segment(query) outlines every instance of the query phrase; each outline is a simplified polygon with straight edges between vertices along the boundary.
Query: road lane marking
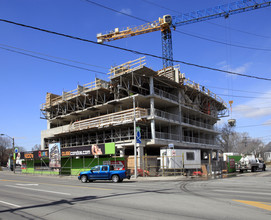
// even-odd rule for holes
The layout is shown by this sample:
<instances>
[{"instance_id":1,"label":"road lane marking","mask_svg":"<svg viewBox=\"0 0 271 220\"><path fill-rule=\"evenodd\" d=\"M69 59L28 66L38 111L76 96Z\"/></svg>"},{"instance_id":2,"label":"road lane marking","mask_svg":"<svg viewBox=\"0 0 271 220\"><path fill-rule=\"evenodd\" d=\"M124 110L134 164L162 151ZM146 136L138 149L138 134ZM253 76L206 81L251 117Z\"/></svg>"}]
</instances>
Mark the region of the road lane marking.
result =
<instances>
[{"instance_id":1,"label":"road lane marking","mask_svg":"<svg viewBox=\"0 0 271 220\"><path fill-rule=\"evenodd\" d=\"M38 189L36 189L24 187L17 186L7 185L5 186L10 187L16 188L30 190L35 191L39 191L44 192L57 194L66 195L72 195L70 193L66 193L53 191Z\"/></svg>"},{"instance_id":2,"label":"road lane marking","mask_svg":"<svg viewBox=\"0 0 271 220\"><path fill-rule=\"evenodd\" d=\"M17 184L15 185L24 186L38 186L40 184Z\"/></svg>"},{"instance_id":3,"label":"road lane marking","mask_svg":"<svg viewBox=\"0 0 271 220\"><path fill-rule=\"evenodd\" d=\"M270 211L271 211L271 205L267 205L271 203L258 202L254 201L238 200L233 200L233 201L242 203L252 206L263 209Z\"/></svg>"},{"instance_id":4,"label":"road lane marking","mask_svg":"<svg viewBox=\"0 0 271 220\"><path fill-rule=\"evenodd\" d=\"M5 205L13 206L17 208L21 208L21 206L10 203L4 201L0 201L0 203L7 204Z\"/></svg>"},{"instance_id":5,"label":"road lane marking","mask_svg":"<svg viewBox=\"0 0 271 220\"><path fill-rule=\"evenodd\" d=\"M37 184L44 185L60 186L67 187L72 187L79 188L88 189L103 190L111 190L113 189L107 188L101 188L95 187L79 186L70 185L58 184L43 183L39 183ZM0 181L15 182L19 182L30 183L32 182L27 181L11 180L4 179L0 179ZM85 185L87 185L86 183Z\"/></svg>"},{"instance_id":6,"label":"road lane marking","mask_svg":"<svg viewBox=\"0 0 271 220\"><path fill-rule=\"evenodd\" d=\"M245 191L238 191L224 190L213 190L211 191L218 192L224 192L233 193L248 194L263 195L271 195L271 193L269 193L261 192L263 193L259 192Z\"/></svg>"}]
</instances>

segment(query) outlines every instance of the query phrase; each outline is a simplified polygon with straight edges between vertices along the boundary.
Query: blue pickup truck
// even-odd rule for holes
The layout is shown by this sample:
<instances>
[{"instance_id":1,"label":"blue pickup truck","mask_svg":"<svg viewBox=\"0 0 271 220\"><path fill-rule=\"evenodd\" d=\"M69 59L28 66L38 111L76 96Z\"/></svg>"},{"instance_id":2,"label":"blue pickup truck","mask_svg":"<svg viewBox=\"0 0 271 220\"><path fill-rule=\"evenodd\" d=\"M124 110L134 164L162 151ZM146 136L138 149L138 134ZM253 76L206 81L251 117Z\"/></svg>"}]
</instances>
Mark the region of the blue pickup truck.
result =
<instances>
[{"instance_id":1,"label":"blue pickup truck","mask_svg":"<svg viewBox=\"0 0 271 220\"><path fill-rule=\"evenodd\" d=\"M92 168L88 171L84 171L79 173L78 178L83 183L89 182L93 182L95 180L112 180L114 183L123 181L123 179L130 179L130 178L129 174L128 176L125 170L114 170L114 166L110 165L99 165Z\"/></svg>"}]
</instances>

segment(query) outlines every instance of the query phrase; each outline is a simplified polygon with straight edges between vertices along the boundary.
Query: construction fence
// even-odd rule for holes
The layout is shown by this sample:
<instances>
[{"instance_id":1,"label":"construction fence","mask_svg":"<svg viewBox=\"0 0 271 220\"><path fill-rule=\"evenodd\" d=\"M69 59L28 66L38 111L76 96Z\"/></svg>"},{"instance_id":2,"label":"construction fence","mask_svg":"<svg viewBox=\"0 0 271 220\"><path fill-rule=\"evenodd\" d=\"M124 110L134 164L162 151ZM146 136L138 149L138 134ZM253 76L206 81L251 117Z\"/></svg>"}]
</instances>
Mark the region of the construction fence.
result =
<instances>
[{"instance_id":1,"label":"construction fence","mask_svg":"<svg viewBox=\"0 0 271 220\"><path fill-rule=\"evenodd\" d=\"M192 160L190 161L186 161L183 156L142 156L141 158L137 156L137 175L144 177L167 176L174 176L183 175L187 176L194 175L212 175L221 173L223 169L223 162L215 160L211 161L205 160L206 161L201 160L197 161ZM134 175L135 167L134 156L129 156L127 159L127 169L130 170L131 175Z\"/></svg>"},{"instance_id":2,"label":"construction fence","mask_svg":"<svg viewBox=\"0 0 271 220\"><path fill-rule=\"evenodd\" d=\"M21 173L44 175L68 175L77 176L80 172L88 170L97 165L113 165L116 170L126 169L131 176L133 176L135 172L135 165L134 156L116 157L118 156L110 157L83 157L62 157L61 162L61 166L57 168L50 167L49 163L49 158L42 158L39 160L35 160L27 159L22 163L21 168ZM195 175L208 175L212 174L221 173L223 169L225 169L223 161L193 161L195 160L187 161L184 160L183 156L143 156L141 157L137 157L137 175L144 177L171 176L186 175L186 176Z\"/></svg>"}]
</instances>

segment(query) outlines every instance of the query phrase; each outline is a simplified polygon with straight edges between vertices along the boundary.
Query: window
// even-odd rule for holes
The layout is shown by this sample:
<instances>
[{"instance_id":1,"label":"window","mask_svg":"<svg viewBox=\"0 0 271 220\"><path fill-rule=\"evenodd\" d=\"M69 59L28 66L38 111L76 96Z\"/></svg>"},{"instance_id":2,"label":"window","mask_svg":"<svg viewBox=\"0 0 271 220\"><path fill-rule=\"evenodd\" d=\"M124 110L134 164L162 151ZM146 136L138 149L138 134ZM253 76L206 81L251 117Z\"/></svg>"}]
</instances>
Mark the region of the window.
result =
<instances>
[{"instance_id":1,"label":"window","mask_svg":"<svg viewBox=\"0 0 271 220\"><path fill-rule=\"evenodd\" d=\"M100 166L96 166L92 168L92 171L100 171Z\"/></svg>"},{"instance_id":2,"label":"window","mask_svg":"<svg viewBox=\"0 0 271 220\"><path fill-rule=\"evenodd\" d=\"M194 152L187 152L186 155L186 159L189 160L194 160Z\"/></svg>"},{"instance_id":3,"label":"window","mask_svg":"<svg viewBox=\"0 0 271 220\"><path fill-rule=\"evenodd\" d=\"M102 171L108 171L108 167L107 166L103 166L102 169Z\"/></svg>"},{"instance_id":4,"label":"window","mask_svg":"<svg viewBox=\"0 0 271 220\"><path fill-rule=\"evenodd\" d=\"M114 170L114 166L112 165L110 165L110 170Z\"/></svg>"}]
</instances>

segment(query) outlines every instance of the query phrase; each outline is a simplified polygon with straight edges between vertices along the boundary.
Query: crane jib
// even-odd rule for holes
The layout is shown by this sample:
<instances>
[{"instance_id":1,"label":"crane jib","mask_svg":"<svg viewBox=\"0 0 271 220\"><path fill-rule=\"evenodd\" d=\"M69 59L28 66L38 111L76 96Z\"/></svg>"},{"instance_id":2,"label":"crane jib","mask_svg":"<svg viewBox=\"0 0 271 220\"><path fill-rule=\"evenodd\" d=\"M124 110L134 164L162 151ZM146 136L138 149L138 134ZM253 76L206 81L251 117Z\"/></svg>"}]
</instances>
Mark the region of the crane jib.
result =
<instances>
[{"instance_id":1,"label":"crane jib","mask_svg":"<svg viewBox=\"0 0 271 220\"><path fill-rule=\"evenodd\" d=\"M135 36L160 30L162 35L161 37L162 41L162 47L163 67L173 66L173 54L171 32L171 28L175 28L178 26L204 21L221 17L227 18L231 15L271 6L271 1L263 0L240 0L238 1L206 9L183 14L177 16L165 15L157 21L152 22L133 28L128 28L125 30L121 31L117 28L107 34L97 34L97 39L99 43L103 43L105 41L111 41L124 38Z\"/></svg>"},{"instance_id":2,"label":"crane jib","mask_svg":"<svg viewBox=\"0 0 271 220\"><path fill-rule=\"evenodd\" d=\"M216 18L223 17L227 18L230 15L249 11L266 7L271 6L271 1L263 0L242 0L244 1L239 1L210 8L203 10L195 11L188 13L183 14L176 16L172 16L172 26L176 26L175 27L184 25L212 19Z\"/></svg>"}]
</instances>

